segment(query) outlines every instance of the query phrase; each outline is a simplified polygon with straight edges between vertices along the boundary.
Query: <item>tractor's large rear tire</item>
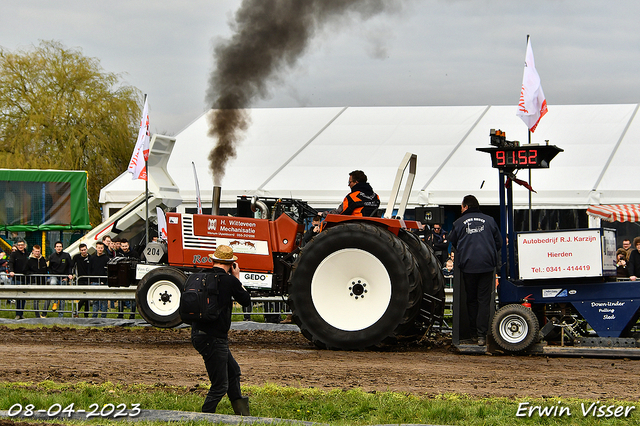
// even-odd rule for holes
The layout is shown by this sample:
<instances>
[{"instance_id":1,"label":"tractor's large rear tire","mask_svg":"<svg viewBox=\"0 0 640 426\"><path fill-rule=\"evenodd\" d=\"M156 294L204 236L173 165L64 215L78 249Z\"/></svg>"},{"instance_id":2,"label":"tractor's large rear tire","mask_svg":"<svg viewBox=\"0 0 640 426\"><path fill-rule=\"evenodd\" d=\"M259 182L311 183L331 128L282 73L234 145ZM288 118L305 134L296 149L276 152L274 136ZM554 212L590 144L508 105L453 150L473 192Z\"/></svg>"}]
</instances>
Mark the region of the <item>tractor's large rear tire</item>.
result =
<instances>
[{"instance_id":1,"label":"tractor's large rear tire","mask_svg":"<svg viewBox=\"0 0 640 426\"><path fill-rule=\"evenodd\" d=\"M180 299L187 277L182 271L172 267L159 267L148 272L139 282L136 292L136 301L139 313L151 325L162 328L172 328L182 323L179 312Z\"/></svg>"},{"instance_id":2,"label":"tractor's large rear tire","mask_svg":"<svg viewBox=\"0 0 640 426\"><path fill-rule=\"evenodd\" d=\"M425 329L429 329L437 323L442 323L443 319L445 304L444 278L441 266L432 249L424 244L419 237L412 233L402 229L399 232L399 237L408 246L414 257L421 277L423 297L420 309L420 315L418 321L421 322Z\"/></svg>"},{"instance_id":3,"label":"tractor's large rear tire","mask_svg":"<svg viewBox=\"0 0 640 426\"><path fill-rule=\"evenodd\" d=\"M421 278L410 250L400 239L387 230L367 222L340 224L323 231L304 247L293 267L289 289L289 303L296 323L307 338L319 347L332 349L357 350L374 347L386 340L401 334L412 325L418 313L422 297Z\"/></svg>"}]
</instances>

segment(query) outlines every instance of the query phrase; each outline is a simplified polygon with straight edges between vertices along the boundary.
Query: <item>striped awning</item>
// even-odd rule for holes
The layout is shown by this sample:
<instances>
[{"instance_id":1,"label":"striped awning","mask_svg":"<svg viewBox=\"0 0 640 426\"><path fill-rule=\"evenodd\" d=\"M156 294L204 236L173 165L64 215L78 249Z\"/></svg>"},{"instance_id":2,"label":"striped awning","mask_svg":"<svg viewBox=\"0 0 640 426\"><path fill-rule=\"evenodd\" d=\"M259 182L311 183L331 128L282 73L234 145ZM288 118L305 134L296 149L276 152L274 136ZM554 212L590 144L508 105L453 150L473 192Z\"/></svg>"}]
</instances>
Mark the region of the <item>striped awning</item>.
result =
<instances>
[{"instance_id":1,"label":"striped awning","mask_svg":"<svg viewBox=\"0 0 640 426\"><path fill-rule=\"evenodd\" d=\"M618 221L619 222L640 222L640 204L625 204L623 205L591 205L587 210L587 214L610 222Z\"/></svg>"}]
</instances>

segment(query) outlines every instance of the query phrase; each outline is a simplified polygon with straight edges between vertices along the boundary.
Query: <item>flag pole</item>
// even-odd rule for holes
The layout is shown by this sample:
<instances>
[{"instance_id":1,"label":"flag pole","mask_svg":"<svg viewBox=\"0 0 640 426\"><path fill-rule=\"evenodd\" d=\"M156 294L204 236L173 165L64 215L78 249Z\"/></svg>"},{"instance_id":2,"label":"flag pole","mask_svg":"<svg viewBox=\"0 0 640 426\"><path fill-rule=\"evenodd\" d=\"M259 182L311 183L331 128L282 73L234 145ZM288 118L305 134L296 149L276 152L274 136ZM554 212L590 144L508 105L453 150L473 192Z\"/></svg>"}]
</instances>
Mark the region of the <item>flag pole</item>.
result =
<instances>
[{"instance_id":1,"label":"flag pole","mask_svg":"<svg viewBox=\"0 0 640 426\"><path fill-rule=\"evenodd\" d=\"M148 163L146 159L145 161L145 167L147 171L147 180L145 180L145 204L146 208L145 231L145 246L148 245L149 241L149 202L148 204L149 196L149 191L148 180L149 176L148 171Z\"/></svg>"},{"instance_id":2,"label":"flag pole","mask_svg":"<svg viewBox=\"0 0 640 426\"><path fill-rule=\"evenodd\" d=\"M530 189L528 194L529 200L529 213L528 217L529 221L529 231L532 231L532 192ZM528 170L529 177L529 186L532 187L531 183L532 181L531 176L532 178L532 170L530 167ZM529 129L528 134L528 140L529 146L531 143L531 132Z\"/></svg>"},{"instance_id":3,"label":"flag pole","mask_svg":"<svg viewBox=\"0 0 640 426\"><path fill-rule=\"evenodd\" d=\"M528 215L528 219L529 231L532 231L532 191L529 191L528 198L529 203L528 207L529 209ZM530 187L532 187L531 183L532 179L531 178L532 174L531 172L531 168L529 168L528 171L529 183ZM531 131L532 130L528 129L528 143L530 146L531 142ZM527 35L526 45L525 49L528 46L529 42L530 35Z\"/></svg>"},{"instance_id":4,"label":"flag pole","mask_svg":"<svg viewBox=\"0 0 640 426\"><path fill-rule=\"evenodd\" d=\"M540 78L535 68L535 62L533 56L533 51L530 44L530 36L527 34L527 40L523 78L523 81L517 115L522 119L527 126L528 130L528 143L531 144L531 135L536 128L540 120L547 112L547 106L545 97L541 87ZM533 231L532 216L532 189L530 189L529 198L529 230ZM529 181L528 186L531 188L532 173L529 167Z\"/></svg>"},{"instance_id":5,"label":"flag pole","mask_svg":"<svg viewBox=\"0 0 640 426\"><path fill-rule=\"evenodd\" d=\"M132 180L145 179L145 185L145 245L149 243L149 205L148 201L149 197L148 174L149 136L149 131L147 94L144 94L143 112L137 139L132 156L126 172L132 173Z\"/></svg>"},{"instance_id":6,"label":"flag pole","mask_svg":"<svg viewBox=\"0 0 640 426\"><path fill-rule=\"evenodd\" d=\"M149 175L148 162L145 158L145 169L147 174L147 178L145 180L145 209L146 213L145 224L145 246L147 246L149 242L149 202L148 204L149 196L149 185L148 187ZM147 99L147 93L144 96L144 103ZM144 116L143 119L147 119Z\"/></svg>"}]
</instances>

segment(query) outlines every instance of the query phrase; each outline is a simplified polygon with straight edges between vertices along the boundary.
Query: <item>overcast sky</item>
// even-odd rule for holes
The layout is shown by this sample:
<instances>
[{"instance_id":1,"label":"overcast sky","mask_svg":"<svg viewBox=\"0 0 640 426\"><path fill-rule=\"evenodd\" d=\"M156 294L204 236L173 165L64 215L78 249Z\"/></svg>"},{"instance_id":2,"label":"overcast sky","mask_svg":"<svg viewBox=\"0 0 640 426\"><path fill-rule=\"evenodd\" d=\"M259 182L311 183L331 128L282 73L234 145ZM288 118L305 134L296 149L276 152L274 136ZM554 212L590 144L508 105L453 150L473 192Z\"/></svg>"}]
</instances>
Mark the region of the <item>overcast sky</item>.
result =
<instances>
[{"instance_id":1,"label":"overcast sky","mask_svg":"<svg viewBox=\"0 0 640 426\"><path fill-rule=\"evenodd\" d=\"M582 1L445 0L407 0L399 12L376 16L366 21L353 20L326 28L318 33L297 66L284 72L278 85L272 86L270 99L255 102L256 107L444 105L514 105L514 114L521 87L527 33L531 36L536 65L551 113L554 104L640 103L640 1ZM210 107L205 102L208 76L213 67L212 49L217 40L228 38L232 33L228 24L242 0L91 0L0 0L0 46L10 51L26 48L40 40L58 40L68 47L80 47L85 55L98 58L106 71L122 73L124 81L149 95L151 131L175 135Z\"/></svg>"}]
</instances>

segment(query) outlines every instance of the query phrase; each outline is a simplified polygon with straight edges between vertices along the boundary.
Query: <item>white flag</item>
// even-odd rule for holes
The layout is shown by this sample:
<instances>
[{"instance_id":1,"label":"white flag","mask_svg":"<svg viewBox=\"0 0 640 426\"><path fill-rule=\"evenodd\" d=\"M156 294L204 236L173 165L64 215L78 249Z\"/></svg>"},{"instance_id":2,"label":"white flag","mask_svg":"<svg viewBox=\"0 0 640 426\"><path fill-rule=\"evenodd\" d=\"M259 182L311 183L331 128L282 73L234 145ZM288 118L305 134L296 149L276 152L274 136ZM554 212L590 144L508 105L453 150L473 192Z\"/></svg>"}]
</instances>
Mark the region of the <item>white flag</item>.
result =
<instances>
[{"instance_id":1,"label":"white flag","mask_svg":"<svg viewBox=\"0 0 640 426\"><path fill-rule=\"evenodd\" d=\"M138 179L147 180L147 176L145 162L148 158L149 154L149 145L150 139L149 126L148 103L147 98L145 98L145 102L137 140L127 171L132 174L132 179L134 180Z\"/></svg>"},{"instance_id":2,"label":"white flag","mask_svg":"<svg viewBox=\"0 0 640 426\"><path fill-rule=\"evenodd\" d=\"M525 65L523 77L523 81L518 109L516 115L520 117L525 123L531 132L534 132L540 120L547 112L547 103L541 85L540 78L536 70L530 39L528 39L525 61Z\"/></svg>"},{"instance_id":3,"label":"white flag","mask_svg":"<svg viewBox=\"0 0 640 426\"><path fill-rule=\"evenodd\" d=\"M194 162L192 162L194 176L196 193L197 207L197 214L202 214L202 205L200 193L199 184L196 171L196 167Z\"/></svg>"},{"instance_id":4,"label":"white flag","mask_svg":"<svg viewBox=\"0 0 640 426\"><path fill-rule=\"evenodd\" d=\"M158 231L158 235L160 240L168 241L167 231L166 218L163 210L159 207L157 207L156 210L157 215Z\"/></svg>"}]
</instances>

